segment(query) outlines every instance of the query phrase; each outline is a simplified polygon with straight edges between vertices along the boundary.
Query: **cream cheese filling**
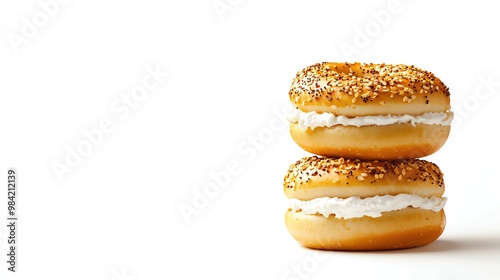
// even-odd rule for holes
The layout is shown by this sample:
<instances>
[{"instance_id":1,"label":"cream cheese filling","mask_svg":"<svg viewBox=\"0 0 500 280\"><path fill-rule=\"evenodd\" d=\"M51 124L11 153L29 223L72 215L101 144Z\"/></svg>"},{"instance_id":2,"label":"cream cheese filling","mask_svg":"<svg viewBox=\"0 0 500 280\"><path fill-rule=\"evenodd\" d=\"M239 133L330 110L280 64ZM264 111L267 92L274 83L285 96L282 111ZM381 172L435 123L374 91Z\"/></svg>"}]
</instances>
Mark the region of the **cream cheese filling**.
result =
<instances>
[{"instance_id":1,"label":"cream cheese filling","mask_svg":"<svg viewBox=\"0 0 500 280\"><path fill-rule=\"evenodd\" d=\"M424 124L449 126L453 119L453 112L430 112L419 115L377 115L365 116L349 117L342 115L337 115L327 112L322 113L312 112L304 112L295 108L288 117L288 120L293 123L297 123L301 129L306 130L309 128L313 129L317 127L332 127L337 125L354 126L385 125L404 123L409 123L414 126L417 124Z\"/></svg>"},{"instance_id":2,"label":"cream cheese filling","mask_svg":"<svg viewBox=\"0 0 500 280\"><path fill-rule=\"evenodd\" d=\"M288 208L293 212L301 211L305 214L320 214L327 218L331 215L335 215L336 218L342 218L346 219L367 216L375 218L381 216L383 212L399 210L409 207L418 208L438 212L442 210L447 200L446 197L433 197L428 198L419 196L414 194L399 194L395 196L389 195L377 196L365 198L361 198L358 196L354 196L344 199L336 197L323 197L305 201L294 198L289 199L289 203Z\"/></svg>"}]
</instances>

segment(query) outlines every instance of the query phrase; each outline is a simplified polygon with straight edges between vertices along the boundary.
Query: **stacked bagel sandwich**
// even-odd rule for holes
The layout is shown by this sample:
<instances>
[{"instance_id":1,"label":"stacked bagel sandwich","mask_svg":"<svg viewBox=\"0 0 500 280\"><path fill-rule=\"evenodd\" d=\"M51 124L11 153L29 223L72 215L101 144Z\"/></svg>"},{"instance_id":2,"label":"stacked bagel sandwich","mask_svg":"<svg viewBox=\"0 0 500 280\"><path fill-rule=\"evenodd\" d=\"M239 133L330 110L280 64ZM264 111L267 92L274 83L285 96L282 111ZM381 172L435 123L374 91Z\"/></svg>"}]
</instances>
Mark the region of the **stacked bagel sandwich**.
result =
<instances>
[{"instance_id":1,"label":"stacked bagel sandwich","mask_svg":"<svg viewBox=\"0 0 500 280\"><path fill-rule=\"evenodd\" d=\"M284 191L290 202L285 217L286 226L293 238L306 247L333 250L376 250L410 248L431 243L441 235L445 226L445 216L443 208L445 204L443 174L436 164L418 158L427 156L437 151L447 140L453 115L450 109L449 89L430 72L412 66L402 65L325 62L309 66L297 73L288 95L295 109L290 116L290 132L293 139L303 150L317 155L302 158L290 166L284 180Z\"/></svg>"}]
</instances>

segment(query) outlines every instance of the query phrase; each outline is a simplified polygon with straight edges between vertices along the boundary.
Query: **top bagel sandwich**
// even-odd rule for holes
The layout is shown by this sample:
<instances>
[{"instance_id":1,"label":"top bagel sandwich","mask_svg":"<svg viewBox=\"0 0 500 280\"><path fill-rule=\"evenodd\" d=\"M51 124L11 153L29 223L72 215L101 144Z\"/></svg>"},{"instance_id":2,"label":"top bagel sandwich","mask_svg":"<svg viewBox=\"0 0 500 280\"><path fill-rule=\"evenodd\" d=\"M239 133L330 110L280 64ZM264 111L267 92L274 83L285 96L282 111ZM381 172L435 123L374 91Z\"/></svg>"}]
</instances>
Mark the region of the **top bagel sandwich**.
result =
<instances>
[{"instance_id":1,"label":"top bagel sandwich","mask_svg":"<svg viewBox=\"0 0 500 280\"><path fill-rule=\"evenodd\" d=\"M437 151L447 140L453 115L450 109L450 96L448 87L432 73L412 66L402 65L351 63L323 62L309 66L297 73L290 88L289 97L295 109L289 117L291 123L290 128L291 136L300 147L309 152L323 156L368 159L392 159L425 157Z\"/></svg>"}]
</instances>

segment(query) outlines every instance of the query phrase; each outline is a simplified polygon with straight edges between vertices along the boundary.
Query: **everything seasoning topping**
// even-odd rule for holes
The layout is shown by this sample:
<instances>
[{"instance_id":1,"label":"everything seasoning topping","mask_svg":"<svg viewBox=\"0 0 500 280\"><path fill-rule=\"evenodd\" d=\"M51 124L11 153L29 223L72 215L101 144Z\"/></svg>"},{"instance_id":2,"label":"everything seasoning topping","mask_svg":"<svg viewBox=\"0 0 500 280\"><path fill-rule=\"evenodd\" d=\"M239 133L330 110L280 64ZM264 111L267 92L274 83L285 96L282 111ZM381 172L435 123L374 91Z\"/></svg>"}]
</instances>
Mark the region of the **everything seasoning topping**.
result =
<instances>
[{"instance_id":1,"label":"everything seasoning topping","mask_svg":"<svg viewBox=\"0 0 500 280\"><path fill-rule=\"evenodd\" d=\"M449 89L437 78L430 72L411 66L403 65L348 63L340 63L324 62L309 66L296 74L289 92L290 100L298 104L306 105L314 100L324 99L329 102L341 99L346 99L353 104L361 102L366 103L376 101L377 104L386 105L386 101L377 101L377 97L388 95L391 99L398 98L408 104L419 98L423 98L426 104L430 103L427 95L441 91L449 98Z\"/></svg>"},{"instance_id":2,"label":"everything seasoning topping","mask_svg":"<svg viewBox=\"0 0 500 280\"><path fill-rule=\"evenodd\" d=\"M302 158L290 166L284 180L284 184L285 188L294 189L297 184L302 184L307 183L328 174L337 174L332 181L332 185L337 184L344 179L350 179L353 177L360 181L366 181L370 184L374 184L379 180L384 180L386 183L392 180L395 185L397 182L412 181L420 181L424 182L428 181L440 187L444 187L443 175L438 166L428 161L416 159L405 159L388 161L370 160L363 160L339 158L327 158L316 156ZM392 176L384 176L390 174Z\"/></svg>"}]
</instances>

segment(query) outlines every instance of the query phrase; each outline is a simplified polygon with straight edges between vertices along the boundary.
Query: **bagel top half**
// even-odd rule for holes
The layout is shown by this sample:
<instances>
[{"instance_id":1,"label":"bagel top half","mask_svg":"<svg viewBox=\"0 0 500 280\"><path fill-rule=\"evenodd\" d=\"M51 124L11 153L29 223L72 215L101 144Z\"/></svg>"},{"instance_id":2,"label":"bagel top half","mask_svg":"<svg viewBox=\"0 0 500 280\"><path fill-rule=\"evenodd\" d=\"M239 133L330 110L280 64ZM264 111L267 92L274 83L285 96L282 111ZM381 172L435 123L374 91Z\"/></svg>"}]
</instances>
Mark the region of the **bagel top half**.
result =
<instances>
[{"instance_id":1,"label":"bagel top half","mask_svg":"<svg viewBox=\"0 0 500 280\"><path fill-rule=\"evenodd\" d=\"M387 195L413 194L423 197L441 197L445 190L443 174L438 166L431 162L417 159L383 160L366 160L339 158L330 158L315 156L302 158L290 166L284 178L284 192L289 199L310 200L317 198L328 197L348 198L354 196L362 198Z\"/></svg>"},{"instance_id":2,"label":"bagel top half","mask_svg":"<svg viewBox=\"0 0 500 280\"><path fill-rule=\"evenodd\" d=\"M329 113L350 117L376 115L421 115L426 113L443 112L450 112L450 95L448 87L432 73L412 66L404 65L324 62L309 66L298 72L292 83L289 93L290 100L295 108L303 112Z\"/></svg>"}]
</instances>

